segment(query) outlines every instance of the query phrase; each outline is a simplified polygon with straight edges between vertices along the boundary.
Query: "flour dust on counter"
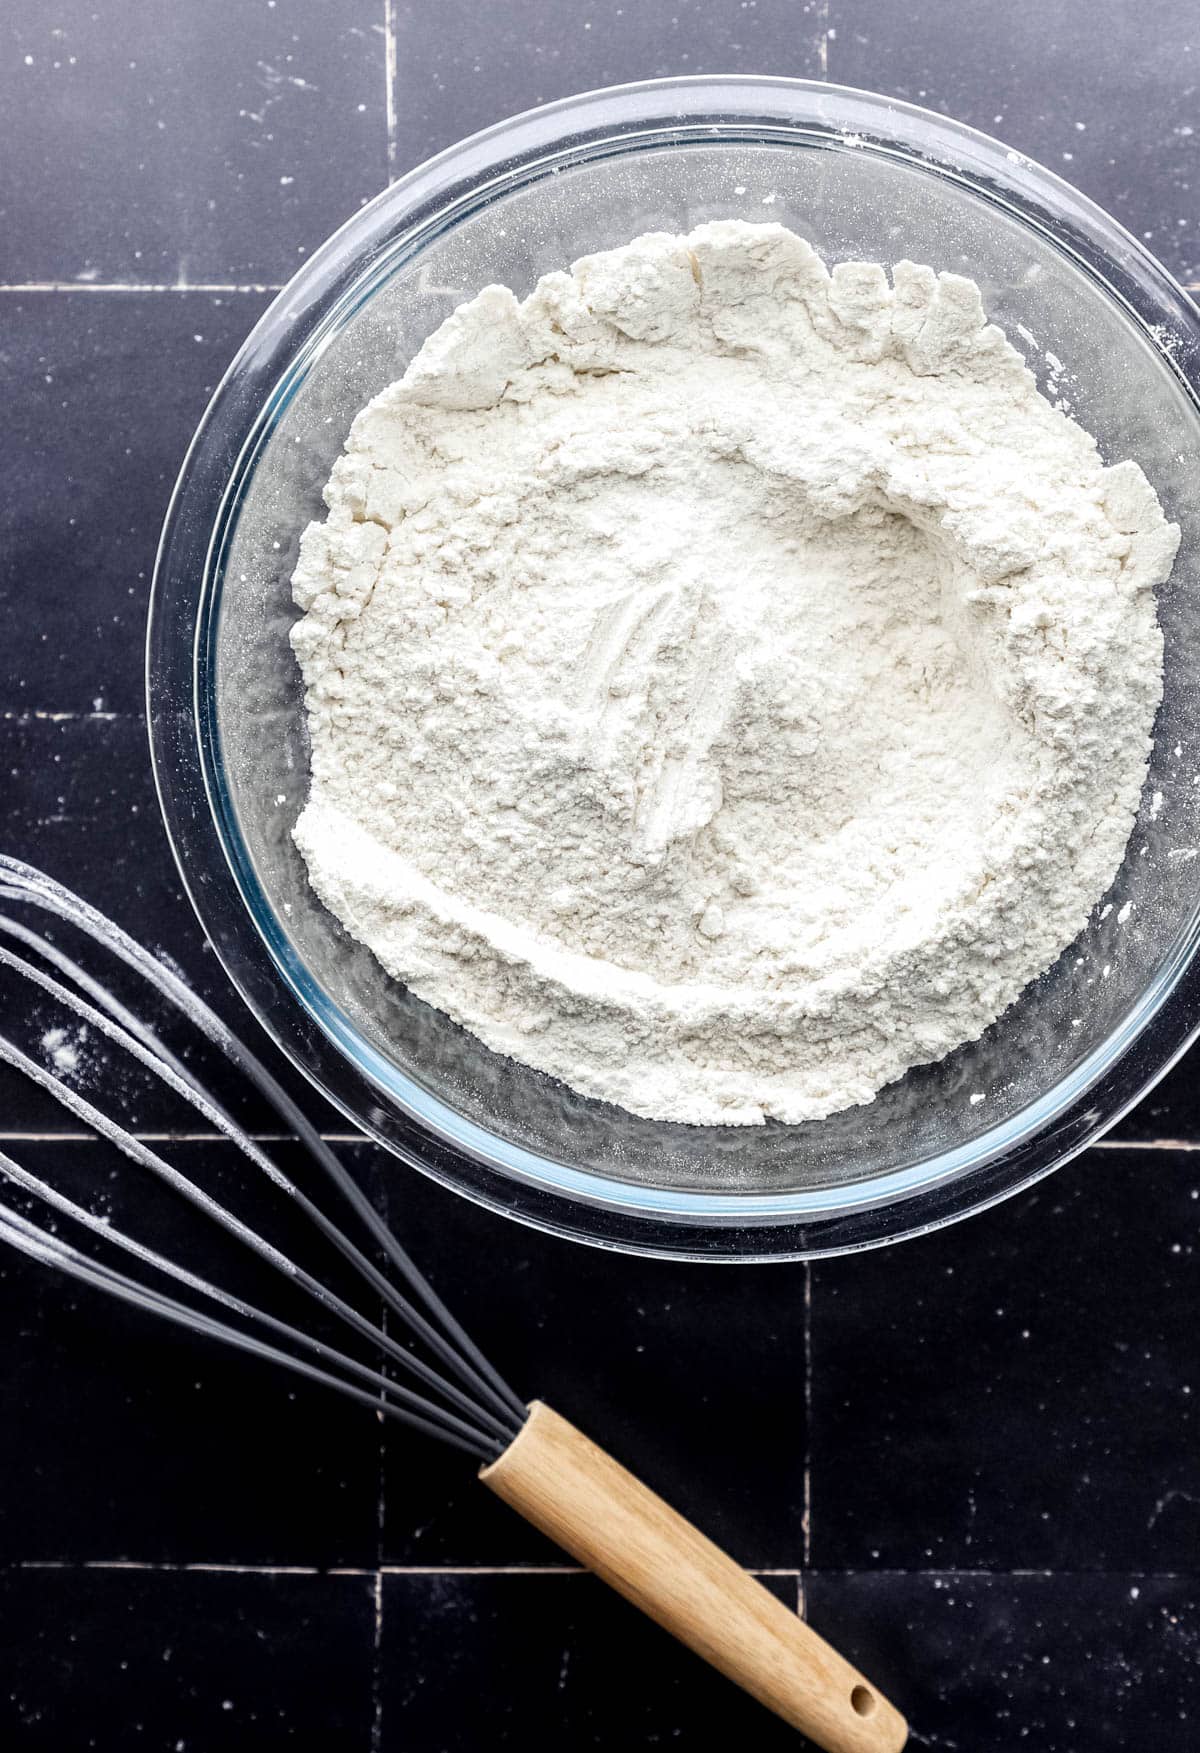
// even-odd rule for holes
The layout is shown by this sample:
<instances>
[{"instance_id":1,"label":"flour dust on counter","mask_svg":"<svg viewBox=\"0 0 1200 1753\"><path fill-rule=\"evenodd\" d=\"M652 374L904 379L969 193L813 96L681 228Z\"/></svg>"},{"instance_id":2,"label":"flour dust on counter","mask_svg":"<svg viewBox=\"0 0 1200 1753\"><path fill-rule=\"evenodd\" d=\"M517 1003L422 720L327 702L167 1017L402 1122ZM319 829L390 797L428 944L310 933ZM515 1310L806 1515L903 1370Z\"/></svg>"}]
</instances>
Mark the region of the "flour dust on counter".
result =
<instances>
[{"instance_id":1,"label":"flour dust on counter","mask_svg":"<svg viewBox=\"0 0 1200 1753\"><path fill-rule=\"evenodd\" d=\"M390 974L502 1052L641 1115L692 1123L798 1122L869 1100L886 1083L976 1037L1071 943L1118 869L1140 799L1163 672L1153 589L1169 577L1179 537L1136 462L1106 466L1092 437L1046 400L966 278L907 262L826 264L783 226L720 221L681 237L654 233L546 276L524 302L495 285L448 317L397 381L360 413L325 491L329 517L306 530L293 584L312 749L312 790L295 832L317 894Z\"/></svg>"}]
</instances>

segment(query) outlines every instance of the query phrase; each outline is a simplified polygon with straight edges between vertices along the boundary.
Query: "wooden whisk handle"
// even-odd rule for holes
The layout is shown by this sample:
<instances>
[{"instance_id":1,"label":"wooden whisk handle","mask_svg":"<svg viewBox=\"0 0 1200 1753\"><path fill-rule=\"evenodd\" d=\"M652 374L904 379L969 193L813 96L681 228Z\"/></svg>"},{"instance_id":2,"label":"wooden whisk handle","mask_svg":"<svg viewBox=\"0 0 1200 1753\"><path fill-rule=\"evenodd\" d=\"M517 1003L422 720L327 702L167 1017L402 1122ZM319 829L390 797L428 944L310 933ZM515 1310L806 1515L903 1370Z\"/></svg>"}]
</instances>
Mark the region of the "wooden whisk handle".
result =
<instances>
[{"instance_id":1,"label":"wooden whisk handle","mask_svg":"<svg viewBox=\"0 0 1200 1753\"><path fill-rule=\"evenodd\" d=\"M544 1403L536 1400L520 1433L497 1460L481 1469L480 1478L490 1489L574 1557L704 1659L829 1753L898 1753L908 1738L904 1718L869 1682L761 1584L606 1453Z\"/></svg>"}]
</instances>

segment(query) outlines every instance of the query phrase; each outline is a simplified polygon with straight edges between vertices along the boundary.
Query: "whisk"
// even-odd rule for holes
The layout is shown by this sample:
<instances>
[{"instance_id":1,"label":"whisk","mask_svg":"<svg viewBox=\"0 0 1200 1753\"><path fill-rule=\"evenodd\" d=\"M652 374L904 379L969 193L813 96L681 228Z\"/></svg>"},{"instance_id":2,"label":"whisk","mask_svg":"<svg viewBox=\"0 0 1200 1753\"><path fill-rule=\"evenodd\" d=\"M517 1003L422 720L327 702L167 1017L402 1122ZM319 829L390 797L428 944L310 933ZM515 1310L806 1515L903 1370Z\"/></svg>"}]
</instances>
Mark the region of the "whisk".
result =
<instances>
[{"instance_id":1,"label":"whisk","mask_svg":"<svg viewBox=\"0 0 1200 1753\"><path fill-rule=\"evenodd\" d=\"M297 1291L323 1327L338 1325L370 1349L372 1363L158 1251L0 1150L0 1238L29 1257L126 1303L306 1377L381 1415L475 1458L483 1484L684 1643L830 1753L896 1753L908 1737L903 1717L866 1679L758 1582L558 1413L538 1399L525 1404L456 1320L328 1143L270 1071L177 974L71 891L21 861L0 854L0 968L142 1068L220 1132L344 1261L354 1279L388 1312L382 1324L220 1202L67 1078L0 1032L0 1060L31 1080L82 1124L183 1199ZM154 1028L62 946L78 932L86 942L79 954L103 951L144 983L167 1012L219 1052L269 1105L359 1226L361 1243L332 1219L214 1097ZM57 1220L64 1220L97 1245L92 1252L66 1239ZM31 1203L56 1215L39 1224L26 1214ZM412 1344L387 1329L391 1315L401 1322ZM114 1255L136 1264L130 1272L111 1262ZM27 1209L11 1203L18 1189Z\"/></svg>"}]
</instances>

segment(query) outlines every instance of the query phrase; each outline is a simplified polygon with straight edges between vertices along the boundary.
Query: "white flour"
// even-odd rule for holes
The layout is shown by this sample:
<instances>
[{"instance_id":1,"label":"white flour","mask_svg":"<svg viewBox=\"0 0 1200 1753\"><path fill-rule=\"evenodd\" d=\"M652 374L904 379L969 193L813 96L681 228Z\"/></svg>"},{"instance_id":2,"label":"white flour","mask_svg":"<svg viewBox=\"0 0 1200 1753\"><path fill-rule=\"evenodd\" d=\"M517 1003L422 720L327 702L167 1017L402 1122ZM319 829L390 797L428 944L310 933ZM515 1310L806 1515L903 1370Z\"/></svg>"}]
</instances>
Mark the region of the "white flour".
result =
<instances>
[{"instance_id":1,"label":"white flour","mask_svg":"<svg viewBox=\"0 0 1200 1753\"><path fill-rule=\"evenodd\" d=\"M360 414L327 489L328 521L308 528L293 583L312 742L312 792L295 831L318 895L389 971L496 1049L640 1114L691 1122L799 1121L867 1100L886 1082L980 1034L1073 939L1118 868L1139 801L1162 676L1153 587L1168 577L1179 537L1134 463L1103 468L1092 438L1040 397L1019 356L984 318L975 284L908 263L823 265L806 243L779 226L718 222L680 239L656 233L547 277L524 303L493 286L448 318L397 382Z\"/></svg>"}]
</instances>

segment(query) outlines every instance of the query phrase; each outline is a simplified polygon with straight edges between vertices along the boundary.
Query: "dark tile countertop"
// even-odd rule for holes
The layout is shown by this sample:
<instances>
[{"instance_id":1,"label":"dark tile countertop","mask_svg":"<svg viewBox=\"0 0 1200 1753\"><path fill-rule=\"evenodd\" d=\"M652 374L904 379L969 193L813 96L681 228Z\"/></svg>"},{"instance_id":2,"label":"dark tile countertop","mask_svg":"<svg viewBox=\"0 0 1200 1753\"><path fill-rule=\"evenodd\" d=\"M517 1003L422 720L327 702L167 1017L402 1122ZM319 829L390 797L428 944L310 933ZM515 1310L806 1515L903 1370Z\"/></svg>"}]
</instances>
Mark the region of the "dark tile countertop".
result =
<instances>
[{"instance_id":1,"label":"dark tile countertop","mask_svg":"<svg viewBox=\"0 0 1200 1753\"><path fill-rule=\"evenodd\" d=\"M204 5L11 0L0 26L0 823L0 844L71 882L215 992L222 984L180 889L159 823L146 750L141 681L143 622L157 530L189 434L232 351L305 254L389 177L487 121L571 91L653 74L740 70L820 77L897 93L986 128L1075 181L1142 237L1184 282L1200 283L1200 26L1184 0L874 0L633 0L557 6L538 0L206 0ZM1188 1060L1106 1142L1033 1191L962 1226L888 1252L818 1265L719 1271L607 1256L507 1226L353 1144L344 1153L382 1198L417 1256L517 1384L574 1414L853 1655L912 1715L915 1746L975 1753L1180 1753L1200 1746L1200 1272L1200 1109ZM3 1258L0 1278L0 1746L27 1749L331 1748L432 1753L502 1747L797 1746L795 1738L558 1556L475 1485L470 1468L308 1390ZM99 1147L67 1134L6 1082L0 1146L87 1180ZM212 1144L177 1143L180 1166Z\"/></svg>"}]
</instances>

